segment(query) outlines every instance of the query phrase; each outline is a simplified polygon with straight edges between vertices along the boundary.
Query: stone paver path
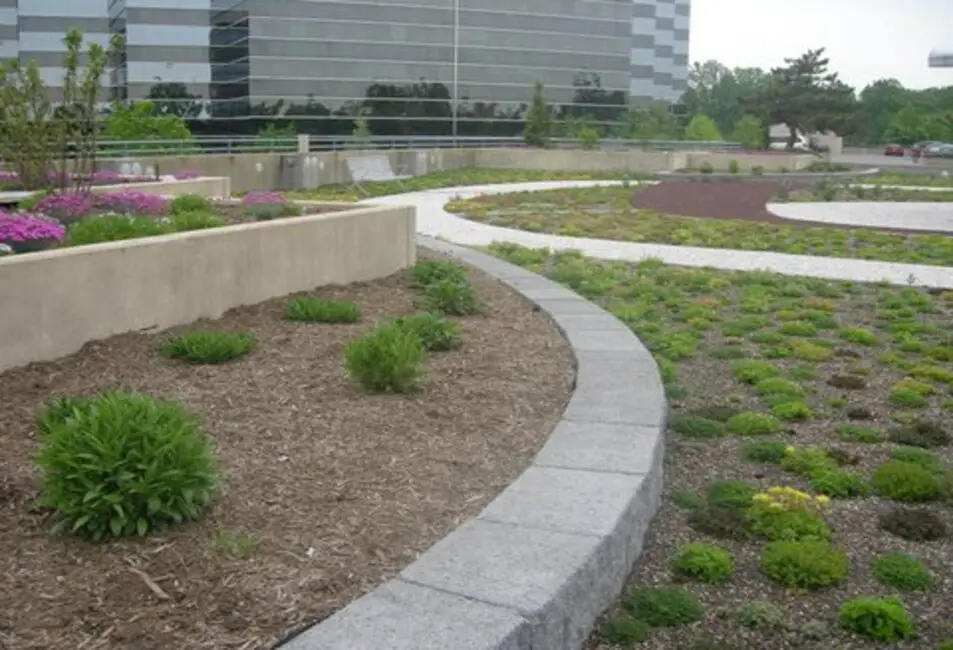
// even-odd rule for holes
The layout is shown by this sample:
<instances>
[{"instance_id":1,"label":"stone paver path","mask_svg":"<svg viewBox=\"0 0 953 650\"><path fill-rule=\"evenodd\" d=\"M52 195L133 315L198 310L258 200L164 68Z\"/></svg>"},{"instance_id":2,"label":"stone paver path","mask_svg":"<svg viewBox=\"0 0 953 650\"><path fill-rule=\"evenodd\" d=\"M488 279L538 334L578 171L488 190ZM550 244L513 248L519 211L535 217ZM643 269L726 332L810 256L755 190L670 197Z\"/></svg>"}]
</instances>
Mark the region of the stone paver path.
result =
<instances>
[{"instance_id":1,"label":"stone paver path","mask_svg":"<svg viewBox=\"0 0 953 650\"><path fill-rule=\"evenodd\" d=\"M465 187L409 193L369 199L366 203L381 205L413 205L417 207L417 229L419 233L466 246L484 246L497 241L504 241L534 248L549 248L555 250L577 250L590 257L609 260L630 261L657 259L668 264L696 267L709 267L728 270L765 270L787 275L853 281L886 281L896 284L910 284L938 288L953 288L953 268L933 266L879 262L776 253L676 246L560 236L509 229L466 220L446 212L442 207L453 198L469 198L477 195L552 189L619 185L610 181L554 181ZM856 206L860 204L823 204L829 206ZM805 204L785 204L799 207Z\"/></svg>"}]
</instances>

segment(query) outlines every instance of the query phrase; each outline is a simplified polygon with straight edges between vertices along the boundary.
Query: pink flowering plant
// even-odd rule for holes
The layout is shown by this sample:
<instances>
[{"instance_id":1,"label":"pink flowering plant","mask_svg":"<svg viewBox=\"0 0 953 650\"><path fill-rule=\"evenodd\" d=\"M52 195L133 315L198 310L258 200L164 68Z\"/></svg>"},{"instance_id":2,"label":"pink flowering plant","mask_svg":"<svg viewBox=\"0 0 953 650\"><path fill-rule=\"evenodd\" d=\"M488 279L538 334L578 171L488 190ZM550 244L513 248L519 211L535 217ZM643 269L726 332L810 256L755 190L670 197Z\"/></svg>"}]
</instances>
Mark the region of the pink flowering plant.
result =
<instances>
[{"instance_id":1,"label":"pink flowering plant","mask_svg":"<svg viewBox=\"0 0 953 650\"><path fill-rule=\"evenodd\" d=\"M74 223L92 213L94 209L92 196L84 193L67 193L65 194L49 194L38 201L34 207L35 211L54 219L65 225Z\"/></svg>"},{"instance_id":2,"label":"pink flowering plant","mask_svg":"<svg viewBox=\"0 0 953 650\"><path fill-rule=\"evenodd\" d=\"M257 221L265 221L283 217L300 215L301 211L299 206L289 202L281 193L270 191L253 191L245 195L242 199L243 211L246 216Z\"/></svg>"},{"instance_id":3,"label":"pink flowering plant","mask_svg":"<svg viewBox=\"0 0 953 650\"><path fill-rule=\"evenodd\" d=\"M10 213L0 211L0 242L15 253L27 252L46 249L62 241L65 234L65 227L56 220L42 215L26 213Z\"/></svg>"},{"instance_id":4,"label":"pink flowering plant","mask_svg":"<svg viewBox=\"0 0 953 650\"><path fill-rule=\"evenodd\" d=\"M120 214L146 215L159 216L165 214L168 207L168 201L164 197L132 190L122 190L118 191L92 195L93 205L96 211Z\"/></svg>"}]
</instances>

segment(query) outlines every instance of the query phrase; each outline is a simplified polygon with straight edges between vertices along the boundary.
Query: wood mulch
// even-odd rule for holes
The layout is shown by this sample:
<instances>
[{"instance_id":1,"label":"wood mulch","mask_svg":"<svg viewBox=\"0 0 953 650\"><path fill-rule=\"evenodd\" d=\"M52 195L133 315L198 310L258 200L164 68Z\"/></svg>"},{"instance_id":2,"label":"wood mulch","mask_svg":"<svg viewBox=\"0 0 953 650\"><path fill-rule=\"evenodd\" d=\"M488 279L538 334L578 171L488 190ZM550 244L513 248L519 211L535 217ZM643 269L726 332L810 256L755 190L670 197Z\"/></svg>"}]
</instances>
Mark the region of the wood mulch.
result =
<instances>
[{"instance_id":1,"label":"wood mulch","mask_svg":"<svg viewBox=\"0 0 953 650\"><path fill-rule=\"evenodd\" d=\"M785 219L772 214L766 207L778 194L784 186L791 192L809 187L812 183L792 181L777 182L765 181L680 181L664 181L664 182L640 188L632 194L631 202L634 207L672 215L711 219L755 221L793 227L816 227L835 229L857 230L857 226L848 226L828 223ZM933 231L865 227L862 229L920 235L931 234ZM935 234L950 234L937 230Z\"/></svg>"},{"instance_id":2,"label":"wood mulch","mask_svg":"<svg viewBox=\"0 0 953 650\"><path fill-rule=\"evenodd\" d=\"M415 295L407 272L371 283L317 289L309 295L357 301L364 312L362 323L351 325L302 324L282 321L283 299L233 310L219 320L193 326L254 333L259 344L249 357L218 366L188 366L161 358L155 349L167 334L132 333L93 343L71 357L0 373L0 393L4 401L0 463L0 647L9 650L135 649L264 649L321 620L390 577L488 503L522 471L550 433L567 402L574 372L571 352L554 324L498 282L474 271L471 280L487 306L485 315L460 319L465 338L462 349L429 356L421 389L412 396L366 395L347 376L342 360L345 343L381 319L412 312ZM222 474L220 492L204 519L148 538L98 544L50 534L50 514L37 508L38 486L33 462L38 446L35 418L42 405L55 395L87 395L119 387L183 402L200 415L214 443Z\"/></svg>"}]
</instances>

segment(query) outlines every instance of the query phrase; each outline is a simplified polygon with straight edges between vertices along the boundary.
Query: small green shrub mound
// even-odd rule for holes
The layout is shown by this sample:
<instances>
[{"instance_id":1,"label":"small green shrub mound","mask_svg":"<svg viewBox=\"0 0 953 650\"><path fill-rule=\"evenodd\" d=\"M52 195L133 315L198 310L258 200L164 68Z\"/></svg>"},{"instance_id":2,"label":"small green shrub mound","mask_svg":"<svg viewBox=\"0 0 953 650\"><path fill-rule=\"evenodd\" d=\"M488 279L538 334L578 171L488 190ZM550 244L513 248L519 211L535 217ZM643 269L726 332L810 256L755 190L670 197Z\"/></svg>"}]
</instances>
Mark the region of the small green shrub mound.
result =
<instances>
[{"instance_id":1,"label":"small green shrub mound","mask_svg":"<svg viewBox=\"0 0 953 650\"><path fill-rule=\"evenodd\" d=\"M754 495L758 493L757 487L745 481L739 480L724 480L712 483L709 487L707 493L707 501L709 505L717 507L745 509L751 505Z\"/></svg>"},{"instance_id":2,"label":"small green shrub mound","mask_svg":"<svg viewBox=\"0 0 953 650\"><path fill-rule=\"evenodd\" d=\"M950 434L941 426L930 421L919 420L909 425L898 428L890 432L889 436L891 441L897 444L923 448L931 448L949 445L951 441Z\"/></svg>"},{"instance_id":3,"label":"small green shrub mound","mask_svg":"<svg viewBox=\"0 0 953 650\"><path fill-rule=\"evenodd\" d=\"M290 299L286 304L284 316L286 320L301 322L328 323L355 323L361 319L361 311L358 305L349 301L321 299L307 296Z\"/></svg>"},{"instance_id":4,"label":"small green shrub mound","mask_svg":"<svg viewBox=\"0 0 953 650\"><path fill-rule=\"evenodd\" d=\"M851 632L882 642L898 642L915 637L915 626L901 601L895 598L860 597L846 602L839 608L838 617L842 627Z\"/></svg>"},{"instance_id":5,"label":"small green shrub mound","mask_svg":"<svg viewBox=\"0 0 953 650\"><path fill-rule=\"evenodd\" d=\"M732 374L735 380L739 382L755 385L762 381L776 376L779 371L775 366L767 362L758 360L741 360L734 363L732 367Z\"/></svg>"},{"instance_id":6,"label":"small green shrub mound","mask_svg":"<svg viewBox=\"0 0 953 650\"><path fill-rule=\"evenodd\" d=\"M705 507L707 502L702 496L690 491L680 491L673 494L669 499L678 507L687 510L692 510Z\"/></svg>"},{"instance_id":7,"label":"small green shrub mound","mask_svg":"<svg viewBox=\"0 0 953 650\"><path fill-rule=\"evenodd\" d=\"M172 214L169 219L169 224L174 232L182 232L199 230L211 228L216 228L225 225L223 220L213 213L201 211L183 212Z\"/></svg>"},{"instance_id":8,"label":"small green shrub mound","mask_svg":"<svg viewBox=\"0 0 953 650\"><path fill-rule=\"evenodd\" d=\"M848 572L848 560L846 554L824 542L812 541L776 541L768 544L761 556L761 568L766 576L784 586L791 588L816 589L840 584L846 579Z\"/></svg>"},{"instance_id":9,"label":"small green shrub mound","mask_svg":"<svg viewBox=\"0 0 953 650\"><path fill-rule=\"evenodd\" d=\"M948 466L940 457L922 448L902 446L891 450L891 459L898 461L917 464L936 475L944 475L948 470Z\"/></svg>"},{"instance_id":10,"label":"small green shrub mound","mask_svg":"<svg viewBox=\"0 0 953 650\"><path fill-rule=\"evenodd\" d=\"M414 282L419 288L424 288L432 284L449 280L461 282L467 279L467 270L463 267L453 262L444 260L426 260L415 263L412 272Z\"/></svg>"},{"instance_id":11,"label":"small green shrub mound","mask_svg":"<svg viewBox=\"0 0 953 650\"><path fill-rule=\"evenodd\" d=\"M915 591L929 591L934 589L935 585L934 576L920 559L903 553L892 553L874 559L872 563L872 571L876 580L885 586L904 592Z\"/></svg>"},{"instance_id":12,"label":"small green shrub mound","mask_svg":"<svg viewBox=\"0 0 953 650\"><path fill-rule=\"evenodd\" d=\"M755 600L747 603L740 607L737 613L741 625L750 629L764 629L779 626L783 619L783 612L779 607L767 601Z\"/></svg>"},{"instance_id":13,"label":"small green shrub mound","mask_svg":"<svg viewBox=\"0 0 953 650\"><path fill-rule=\"evenodd\" d=\"M734 563L730 552L718 546L703 542L693 542L681 546L671 563L672 569L675 574L681 577L711 584L715 584L727 581L734 569Z\"/></svg>"},{"instance_id":14,"label":"small green shrub mound","mask_svg":"<svg viewBox=\"0 0 953 650\"><path fill-rule=\"evenodd\" d=\"M882 497L898 501L911 502L924 502L936 499L939 495L941 487L940 479L919 464L899 461L889 461L875 470L871 479L871 484L876 494Z\"/></svg>"},{"instance_id":15,"label":"small green shrub mound","mask_svg":"<svg viewBox=\"0 0 953 650\"><path fill-rule=\"evenodd\" d=\"M651 632L650 626L644 622L627 616L614 616L605 619L600 625L599 634L602 639L611 644L624 647L631 647L646 640Z\"/></svg>"},{"instance_id":16,"label":"small green shrub mound","mask_svg":"<svg viewBox=\"0 0 953 650\"><path fill-rule=\"evenodd\" d=\"M397 326L407 328L416 333L419 337L425 350L432 351L446 351L454 349L461 345L461 329L458 324L448 321L442 315L427 313L419 313L408 316L398 318L394 321Z\"/></svg>"},{"instance_id":17,"label":"small green shrub mound","mask_svg":"<svg viewBox=\"0 0 953 650\"><path fill-rule=\"evenodd\" d=\"M196 519L210 500L218 476L209 441L202 434L198 419L179 405L155 401L146 395L110 393L91 398L76 400L61 399L40 415L42 436L37 462L41 475L41 505L53 510L56 520L55 531L69 532L99 540L108 537L143 535L170 524Z\"/></svg>"},{"instance_id":18,"label":"small green shrub mound","mask_svg":"<svg viewBox=\"0 0 953 650\"><path fill-rule=\"evenodd\" d=\"M181 360L195 364L221 364L235 359L245 355L252 351L256 342L251 334L213 331L193 331L169 339L160 346L160 354L168 358Z\"/></svg>"},{"instance_id":19,"label":"small green shrub mound","mask_svg":"<svg viewBox=\"0 0 953 650\"><path fill-rule=\"evenodd\" d=\"M741 452L744 459L749 461L773 464L780 464L785 456L787 446L784 442L770 441L748 441L742 447Z\"/></svg>"},{"instance_id":20,"label":"small green shrub mound","mask_svg":"<svg viewBox=\"0 0 953 650\"><path fill-rule=\"evenodd\" d=\"M724 423L739 412L737 408L724 405L712 405L697 408L691 411L691 414L699 417Z\"/></svg>"},{"instance_id":21,"label":"small green shrub mound","mask_svg":"<svg viewBox=\"0 0 953 650\"><path fill-rule=\"evenodd\" d=\"M301 206L291 203L255 203L242 205L242 211L247 219L258 221L269 221L286 217L297 216L301 214Z\"/></svg>"},{"instance_id":22,"label":"small green shrub mound","mask_svg":"<svg viewBox=\"0 0 953 650\"><path fill-rule=\"evenodd\" d=\"M673 415L669 418L668 425L671 430L687 437L699 439L711 439L723 436L726 432L726 427L724 423L690 414L682 413L678 413Z\"/></svg>"},{"instance_id":23,"label":"small green shrub mound","mask_svg":"<svg viewBox=\"0 0 953 650\"><path fill-rule=\"evenodd\" d=\"M869 427L854 425L842 425L837 428L837 437L844 442L851 442L867 444L875 444L886 440L886 435L879 430Z\"/></svg>"},{"instance_id":24,"label":"small green shrub mound","mask_svg":"<svg viewBox=\"0 0 953 650\"><path fill-rule=\"evenodd\" d=\"M702 618L703 614L702 605L694 595L680 588L665 586L638 588L626 596L622 605L636 618L655 628L666 627L680 627L694 622Z\"/></svg>"},{"instance_id":25,"label":"small green shrub mound","mask_svg":"<svg viewBox=\"0 0 953 650\"><path fill-rule=\"evenodd\" d=\"M857 327L846 327L841 330L841 336L844 340L865 346L875 346L879 344L879 340L877 335L866 329Z\"/></svg>"},{"instance_id":26,"label":"small green shrub mound","mask_svg":"<svg viewBox=\"0 0 953 650\"><path fill-rule=\"evenodd\" d=\"M346 365L350 374L364 389L374 392L406 393L415 389L422 373L422 364L424 357L424 347L418 334L410 329L391 323L375 327L368 335L351 340L345 350Z\"/></svg>"},{"instance_id":27,"label":"small green shrub mound","mask_svg":"<svg viewBox=\"0 0 953 650\"><path fill-rule=\"evenodd\" d=\"M928 510L897 507L881 517L879 521L880 528L894 535L906 540L919 542L926 541L933 541L945 537L947 533L947 526L940 517Z\"/></svg>"},{"instance_id":28,"label":"small green shrub mound","mask_svg":"<svg viewBox=\"0 0 953 650\"><path fill-rule=\"evenodd\" d=\"M789 447L786 451L785 455L781 462L781 469L802 476L808 476L821 470L834 469L835 463L824 448L813 446L805 447Z\"/></svg>"},{"instance_id":29,"label":"small green shrub mound","mask_svg":"<svg viewBox=\"0 0 953 650\"><path fill-rule=\"evenodd\" d=\"M771 435L779 432L781 428L780 421L772 415L756 412L742 412L730 418L727 423L728 430L735 434L744 436L761 435Z\"/></svg>"},{"instance_id":30,"label":"small green shrub mound","mask_svg":"<svg viewBox=\"0 0 953 650\"><path fill-rule=\"evenodd\" d=\"M63 243L68 246L86 245L112 241L120 241L138 238L151 237L172 232L171 224L161 222L153 216L102 215L91 218L83 219L72 224L67 229Z\"/></svg>"},{"instance_id":31,"label":"small green shrub mound","mask_svg":"<svg viewBox=\"0 0 953 650\"><path fill-rule=\"evenodd\" d=\"M468 281L447 279L429 284L424 288L424 304L429 312L453 316L463 316L475 314L480 311L480 299Z\"/></svg>"},{"instance_id":32,"label":"small green shrub mound","mask_svg":"<svg viewBox=\"0 0 953 650\"><path fill-rule=\"evenodd\" d=\"M693 509L688 515L688 523L694 530L720 539L741 540L749 537L748 524L744 511L734 508L728 508L713 506Z\"/></svg>"},{"instance_id":33,"label":"small green shrub mound","mask_svg":"<svg viewBox=\"0 0 953 650\"><path fill-rule=\"evenodd\" d=\"M783 401L774 405L771 410L774 416L783 421L800 421L807 420L813 417L814 413L808 404L802 401Z\"/></svg>"},{"instance_id":34,"label":"small green shrub mound","mask_svg":"<svg viewBox=\"0 0 953 650\"><path fill-rule=\"evenodd\" d=\"M869 487L862 475L858 473L835 469L827 469L818 471L811 476L810 483L811 490L816 493L842 499L862 497L868 493Z\"/></svg>"},{"instance_id":35,"label":"small green shrub mound","mask_svg":"<svg viewBox=\"0 0 953 650\"><path fill-rule=\"evenodd\" d=\"M173 215L177 214L193 212L212 212L212 205L210 200L197 194L184 194L173 198L169 203L169 210Z\"/></svg>"},{"instance_id":36,"label":"small green shrub mound","mask_svg":"<svg viewBox=\"0 0 953 650\"><path fill-rule=\"evenodd\" d=\"M803 387L795 382L779 377L770 377L755 384L755 391L760 395L780 395L792 397L800 397L804 395L805 391Z\"/></svg>"}]
</instances>

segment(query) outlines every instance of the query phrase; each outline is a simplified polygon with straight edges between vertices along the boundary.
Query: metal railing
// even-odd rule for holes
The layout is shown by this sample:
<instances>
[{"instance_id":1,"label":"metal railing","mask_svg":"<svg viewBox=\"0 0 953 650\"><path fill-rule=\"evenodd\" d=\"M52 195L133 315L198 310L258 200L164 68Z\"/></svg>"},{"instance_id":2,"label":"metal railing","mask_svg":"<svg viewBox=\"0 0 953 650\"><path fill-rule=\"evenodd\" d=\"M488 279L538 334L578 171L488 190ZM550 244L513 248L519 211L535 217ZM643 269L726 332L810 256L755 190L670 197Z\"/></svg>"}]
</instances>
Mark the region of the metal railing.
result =
<instances>
[{"instance_id":1,"label":"metal railing","mask_svg":"<svg viewBox=\"0 0 953 650\"><path fill-rule=\"evenodd\" d=\"M215 154L269 153L297 153L299 149L299 137L224 136L198 136L188 140L99 141L97 155L100 159ZM358 138L351 136L335 136L309 135L307 145L308 152L366 149L489 148L499 147L512 148L526 147L522 137L467 136L376 136L368 138ZM741 144L724 141L705 141L601 139L597 149L607 150L679 151L702 150L740 150ZM565 149L582 149L580 140L571 138L556 138L551 141L554 148Z\"/></svg>"}]
</instances>

